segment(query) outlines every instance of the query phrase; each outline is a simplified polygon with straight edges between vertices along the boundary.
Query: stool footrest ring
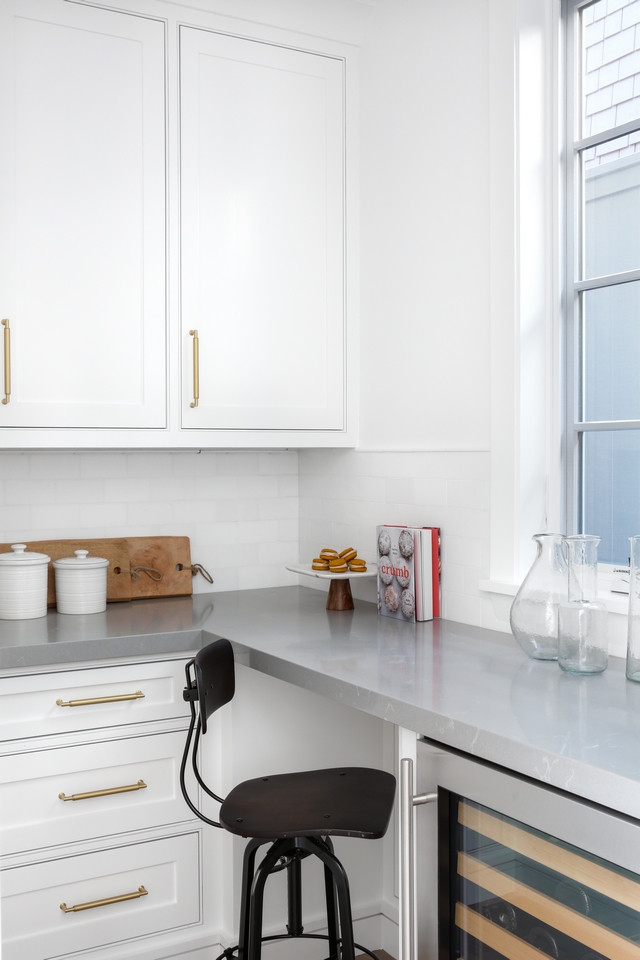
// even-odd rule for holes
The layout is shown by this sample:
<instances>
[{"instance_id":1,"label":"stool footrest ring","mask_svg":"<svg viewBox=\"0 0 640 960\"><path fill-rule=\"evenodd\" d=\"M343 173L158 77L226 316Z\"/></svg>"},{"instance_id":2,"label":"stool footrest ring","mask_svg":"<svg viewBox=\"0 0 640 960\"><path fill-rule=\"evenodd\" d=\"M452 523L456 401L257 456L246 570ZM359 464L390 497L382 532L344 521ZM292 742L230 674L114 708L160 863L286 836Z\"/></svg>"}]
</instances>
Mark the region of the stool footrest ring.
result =
<instances>
[{"instance_id":1,"label":"stool footrest ring","mask_svg":"<svg viewBox=\"0 0 640 960\"><path fill-rule=\"evenodd\" d=\"M288 934L273 935L262 937L260 942L264 943L278 940L297 939L314 939L329 940L329 935L301 933L296 935ZM228 948L215 959L217 960L231 960L237 952L239 946L237 943L235 946ZM380 960L370 949L358 943L354 943L355 948L361 951L373 960ZM341 939L337 942L341 943Z\"/></svg>"}]
</instances>

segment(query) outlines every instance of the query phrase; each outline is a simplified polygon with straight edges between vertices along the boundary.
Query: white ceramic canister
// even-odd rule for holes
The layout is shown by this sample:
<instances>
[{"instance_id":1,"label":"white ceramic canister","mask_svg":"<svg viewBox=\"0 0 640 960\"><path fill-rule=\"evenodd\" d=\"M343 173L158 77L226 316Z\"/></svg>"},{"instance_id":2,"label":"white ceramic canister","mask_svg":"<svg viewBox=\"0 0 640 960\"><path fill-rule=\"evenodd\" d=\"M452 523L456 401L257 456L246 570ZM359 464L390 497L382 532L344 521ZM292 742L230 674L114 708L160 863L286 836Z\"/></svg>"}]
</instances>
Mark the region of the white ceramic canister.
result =
<instances>
[{"instance_id":1,"label":"white ceramic canister","mask_svg":"<svg viewBox=\"0 0 640 960\"><path fill-rule=\"evenodd\" d=\"M47 612L47 586L49 557L45 554L26 551L26 544L12 544L12 553L0 553L0 619L15 620L45 617Z\"/></svg>"},{"instance_id":2,"label":"white ceramic canister","mask_svg":"<svg viewBox=\"0 0 640 960\"><path fill-rule=\"evenodd\" d=\"M54 561L56 592L56 603L58 612L65 614L90 614L103 612L106 608L107 584L107 571L109 560L102 558L88 557L88 550L76 550L74 557L63 558Z\"/></svg>"}]
</instances>

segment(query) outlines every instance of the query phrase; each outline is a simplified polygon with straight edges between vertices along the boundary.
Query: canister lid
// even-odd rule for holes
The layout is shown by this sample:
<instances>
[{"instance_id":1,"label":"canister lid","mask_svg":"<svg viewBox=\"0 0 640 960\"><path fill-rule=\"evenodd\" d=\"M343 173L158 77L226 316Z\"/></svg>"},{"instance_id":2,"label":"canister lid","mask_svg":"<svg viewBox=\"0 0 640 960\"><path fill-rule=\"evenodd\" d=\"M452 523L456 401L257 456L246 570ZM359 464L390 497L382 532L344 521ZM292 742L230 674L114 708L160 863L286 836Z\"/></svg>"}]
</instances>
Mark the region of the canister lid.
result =
<instances>
[{"instance_id":1,"label":"canister lid","mask_svg":"<svg viewBox=\"0 0 640 960\"><path fill-rule=\"evenodd\" d=\"M26 544L11 544L12 553L6 552L0 554L0 564L21 565L36 565L50 562L50 557L42 553L26 551Z\"/></svg>"},{"instance_id":2,"label":"canister lid","mask_svg":"<svg viewBox=\"0 0 640 960\"><path fill-rule=\"evenodd\" d=\"M54 568L89 569L94 569L107 567L110 561L107 559L88 556L88 550L80 549L74 551L75 556L55 560L53 564Z\"/></svg>"}]
</instances>

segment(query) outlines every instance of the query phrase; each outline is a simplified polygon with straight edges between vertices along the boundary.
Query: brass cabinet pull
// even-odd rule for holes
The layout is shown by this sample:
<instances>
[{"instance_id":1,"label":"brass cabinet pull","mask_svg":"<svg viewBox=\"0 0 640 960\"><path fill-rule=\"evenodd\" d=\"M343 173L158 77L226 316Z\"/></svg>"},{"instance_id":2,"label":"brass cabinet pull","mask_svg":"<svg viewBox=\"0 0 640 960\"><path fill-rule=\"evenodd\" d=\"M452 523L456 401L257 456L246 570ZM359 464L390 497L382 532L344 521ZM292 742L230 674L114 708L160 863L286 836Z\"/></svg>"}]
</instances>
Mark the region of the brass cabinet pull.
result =
<instances>
[{"instance_id":1,"label":"brass cabinet pull","mask_svg":"<svg viewBox=\"0 0 640 960\"><path fill-rule=\"evenodd\" d=\"M146 696L139 690L132 694L118 695L105 697L71 700L63 703L62 699L56 699L56 705L63 707L76 707L80 706L98 704L118 702L135 700Z\"/></svg>"},{"instance_id":2,"label":"brass cabinet pull","mask_svg":"<svg viewBox=\"0 0 640 960\"><path fill-rule=\"evenodd\" d=\"M143 789L147 787L146 783L141 779L135 784L133 784L112 788L75 794L67 797L63 792L58 795L61 800L66 801L76 801L131 792Z\"/></svg>"},{"instance_id":3,"label":"brass cabinet pull","mask_svg":"<svg viewBox=\"0 0 640 960\"><path fill-rule=\"evenodd\" d=\"M1 402L5 405L9 403L11 391L11 361L10 338L10 332L9 319L2 319L1 323L4 327L4 391L5 395Z\"/></svg>"},{"instance_id":4,"label":"brass cabinet pull","mask_svg":"<svg viewBox=\"0 0 640 960\"><path fill-rule=\"evenodd\" d=\"M94 908L135 899L148 895L148 891L141 885L136 892L126 894L94 901L78 904L68 908L64 902L60 904L60 908L64 913L78 912Z\"/></svg>"},{"instance_id":5,"label":"brass cabinet pull","mask_svg":"<svg viewBox=\"0 0 640 960\"><path fill-rule=\"evenodd\" d=\"M191 408L197 407L199 399L199 342L198 329L189 330L189 334L194 337L193 344L193 400L190 404Z\"/></svg>"}]
</instances>

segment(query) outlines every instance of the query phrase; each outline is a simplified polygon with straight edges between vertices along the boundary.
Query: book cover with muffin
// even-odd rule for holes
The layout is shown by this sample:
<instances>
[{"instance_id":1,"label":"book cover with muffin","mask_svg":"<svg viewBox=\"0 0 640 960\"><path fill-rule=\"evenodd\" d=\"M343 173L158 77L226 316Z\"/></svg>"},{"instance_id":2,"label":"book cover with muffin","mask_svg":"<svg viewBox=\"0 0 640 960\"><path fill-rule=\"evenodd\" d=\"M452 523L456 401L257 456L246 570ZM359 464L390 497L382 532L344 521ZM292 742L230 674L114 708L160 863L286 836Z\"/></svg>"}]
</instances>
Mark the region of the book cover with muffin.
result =
<instances>
[{"instance_id":1,"label":"book cover with muffin","mask_svg":"<svg viewBox=\"0 0 640 960\"><path fill-rule=\"evenodd\" d=\"M425 527L421 528L386 525L376 527L378 560L378 610L380 614L411 622L430 620L440 616L440 528Z\"/></svg>"},{"instance_id":2,"label":"book cover with muffin","mask_svg":"<svg viewBox=\"0 0 640 960\"><path fill-rule=\"evenodd\" d=\"M378 565L377 585L378 589L378 611L383 615L410 622L416 622L414 562L415 546L414 533L410 528L384 525L376 528L377 537Z\"/></svg>"}]
</instances>

